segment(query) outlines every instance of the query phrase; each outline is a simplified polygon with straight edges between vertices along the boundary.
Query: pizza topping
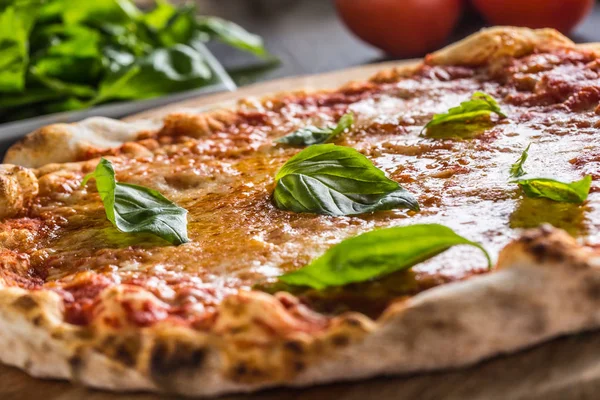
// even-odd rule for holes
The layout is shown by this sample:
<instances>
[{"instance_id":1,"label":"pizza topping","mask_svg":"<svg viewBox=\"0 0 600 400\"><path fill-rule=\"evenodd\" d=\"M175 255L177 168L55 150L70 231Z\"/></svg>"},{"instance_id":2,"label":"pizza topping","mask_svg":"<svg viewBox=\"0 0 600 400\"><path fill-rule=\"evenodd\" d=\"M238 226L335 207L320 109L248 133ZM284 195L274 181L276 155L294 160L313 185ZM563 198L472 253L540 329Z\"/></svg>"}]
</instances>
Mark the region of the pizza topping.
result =
<instances>
[{"instance_id":1,"label":"pizza topping","mask_svg":"<svg viewBox=\"0 0 600 400\"><path fill-rule=\"evenodd\" d=\"M144 232L153 234L162 238L172 244L177 245L188 242L187 231L187 211L169 200L157 191L142 186L117 182L115 178L115 173L110 161L102 158L94 172L87 175L83 180L82 185L86 184L89 179L94 178L96 182L96 186L105 208L106 216L116 228L123 232L130 233L139 233Z\"/></svg>"},{"instance_id":2,"label":"pizza topping","mask_svg":"<svg viewBox=\"0 0 600 400\"><path fill-rule=\"evenodd\" d=\"M522 178L526 175L523 166L528 157L528 152L531 145L528 145L516 163L511 166L510 173L513 183L517 183L527 197L537 198L541 197L550 199L558 202L577 203L583 203L587 198L591 187L592 177L589 175L578 181L567 183L548 178Z\"/></svg>"},{"instance_id":3,"label":"pizza topping","mask_svg":"<svg viewBox=\"0 0 600 400\"><path fill-rule=\"evenodd\" d=\"M432 120L425 125L424 129L429 137L444 137L461 136L485 129L490 123L490 117L493 112L501 118L507 117L501 110L495 99L488 94L478 91L473 94L470 100L462 102L459 106L450 108L447 113L435 114Z\"/></svg>"},{"instance_id":4,"label":"pizza topping","mask_svg":"<svg viewBox=\"0 0 600 400\"><path fill-rule=\"evenodd\" d=\"M419 206L417 200L396 182L386 177L383 171L374 166L367 158L354 149L330 144L312 146L302 151L286 162L276 175L277 184L273 196L276 206L281 209L304 213L314 213L335 216L362 214L380 210L388 210L396 208L406 208L418 212Z\"/></svg>"},{"instance_id":5,"label":"pizza topping","mask_svg":"<svg viewBox=\"0 0 600 400\"><path fill-rule=\"evenodd\" d=\"M278 143L287 144L297 146L306 146L330 142L337 136L351 127L354 122L354 117L352 113L347 113L341 117L337 124L338 125L321 128L311 125L297 130L275 141Z\"/></svg>"},{"instance_id":6,"label":"pizza topping","mask_svg":"<svg viewBox=\"0 0 600 400\"><path fill-rule=\"evenodd\" d=\"M456 234L452 229L439 224L420 224L408 226L374 230L352 238L345 240L331 248L320 257L301 269L283 275L279 279L290 285L309 286L316 289L322 289L333 286L341 286L351 283L365 281L398 271L404 270L433 257L456 245L469 245L474 246L482 250L487 260L489 269L492 264L490 257L486 250L480 245Z\"/></svg>"}]
</instances>

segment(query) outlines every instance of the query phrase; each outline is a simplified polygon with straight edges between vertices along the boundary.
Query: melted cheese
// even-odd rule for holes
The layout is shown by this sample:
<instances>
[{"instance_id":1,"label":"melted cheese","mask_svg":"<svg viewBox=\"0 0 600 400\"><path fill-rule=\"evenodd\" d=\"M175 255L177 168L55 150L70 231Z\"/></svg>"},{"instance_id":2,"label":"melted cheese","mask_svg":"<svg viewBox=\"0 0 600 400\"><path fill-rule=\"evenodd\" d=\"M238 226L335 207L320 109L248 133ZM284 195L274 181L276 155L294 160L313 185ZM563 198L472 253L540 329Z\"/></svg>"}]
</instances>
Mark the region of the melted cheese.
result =
<instances>
[{"instance_id":1,"label":"melted cheese","mask_svg":"<svg viewBox=\"0 0 600 400\"><path fill-rule=\"evenodd\" d=\"M599 69L597 63L578 53L535 55L513 62L499 75L489 76L487 71L453 67L422 67L415 76L392 83L370 83L352 90L312 95L291 95L266 104L248 102L239 109L237 122L200 139L191 132L179 132L180 136L154 138L146 157L131 159L118 155L112 158L119 181L153 187L189 211L189 243L175 248L149 235L126 235L115 230L106 219L95 186L79 187L82 177L94 168L97 160L41 168L38 172L40 191L29 217L42 222L46 230L33 246L14 245L0 235L3 247L26 254L31 269L44 280L43 286L62 292L72 304L89 304L105 289L123 282L146 288L171 308L171 312L186 320L200 319L228 294L273 280L283 272L299 268L341 240L378 227L434 222L446 225L468 238L481 243L495 256L520 230L548 222L592 243L599 243L600 201L595 182L588 202L582 206L523 197L516 185L509 183L509 168L529 143L533 143L526 169L530 174L574 181L589 173L597 180L600 163ZM358 120L352 132L341 137L337 143L360 150L385 172L418 197L422 210L419 214L398 210L351 217L331 217L280 211L271 204L275 172L300 149L275 144L273 140L307 124L331 123L348 110L354 112ZM478 250L459 246L406 272L376 281L306 296L323 310L338 312L338 305L363 310L366 297L379 311L394 298L485 271L485 261ZM479 89L495 97L509 118L472 139L455 141L420 137L421 128L432 116L460 103ZM78 306L71 321L85 324L85 308Z\"/></svg>"}]
</instances>

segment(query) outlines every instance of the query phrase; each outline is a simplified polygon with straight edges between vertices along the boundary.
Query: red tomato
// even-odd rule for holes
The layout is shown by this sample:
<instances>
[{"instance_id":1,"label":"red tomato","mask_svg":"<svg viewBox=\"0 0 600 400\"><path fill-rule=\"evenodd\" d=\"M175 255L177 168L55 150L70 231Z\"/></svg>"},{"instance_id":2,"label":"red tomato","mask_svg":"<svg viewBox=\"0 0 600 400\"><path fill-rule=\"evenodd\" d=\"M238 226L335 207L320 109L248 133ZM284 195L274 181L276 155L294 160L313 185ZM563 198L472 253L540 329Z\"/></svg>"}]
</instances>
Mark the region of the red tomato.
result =
<instances>
[{"instance_id":1,"label":"red tomato","mask_svg":"<svg viewBox=\"0 0 600 400\"><path fill-rule=\"evenodd\" d=\"M345 24L360 38L394 56L401 57L417 56L438 48L444 44L457 22L462 10L463 0L335 0L338 11Z\"/></svg>"},{"instance_id":2,"label":"red tomato","mask_svg":"<svg viewBox=\"0 0 600 400\"><path fill-rule=\"evenodd\" d=\"M581 21L591 12L594 0L473 0L475 7L481 12L488 22L495 25L506 25L521 26L533 28L544 28L548 27L557 29L563 33L568 34Z\"/></svg>"}]
</instances>

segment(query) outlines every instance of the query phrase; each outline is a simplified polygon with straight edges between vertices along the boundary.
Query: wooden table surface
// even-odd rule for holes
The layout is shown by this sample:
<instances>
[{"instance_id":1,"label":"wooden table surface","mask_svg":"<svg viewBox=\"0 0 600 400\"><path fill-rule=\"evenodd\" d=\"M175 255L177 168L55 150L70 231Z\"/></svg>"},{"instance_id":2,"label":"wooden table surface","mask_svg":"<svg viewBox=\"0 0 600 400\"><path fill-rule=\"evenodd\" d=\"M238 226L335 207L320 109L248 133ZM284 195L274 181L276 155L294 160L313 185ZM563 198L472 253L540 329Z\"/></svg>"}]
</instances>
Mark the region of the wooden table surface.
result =
<instances>
[{"instance_id":1,"label":"wooden table surface","mask_svg":"<svg viewBox=\"0 0 600 400\"><path fill-rule=\"evenodd\" d=\"M301 390L276 389L249 396L225 396L224 399L309 400L420 399L424 400L509 399L514 400L595 399L600 398L600 332L595 332L560 338L517 354L500 357L466 369L416 375L408 377L381 378L354 383L344 383ZM351 36L339 22L329 1L323 0L199 0L200 8L204 13L231 18L265 37L270 50L283 60L282 67L255 79L260 80L336 70L387 59L380 52L361 43ZM12 367L0 366L0 400L80 400L154 400L173 397L146 394L120 395L84 388L64 382L36 380ZM243 89L240 95L261 93L285 89L289 87L335 85L342 79L338 73L312 78L299 78L257 85ZM578 29L574 37L577 42L600 41L600 7L597 7L592 17ZM220 46L213 46L213 50L229 68L253 61L247 56ZM478 29L480 22L472 19L457 31L456 38ZM224 101L239 95L226 94L196 102L197 107L212 101ZM342 78L359 77L373 71L371 67L356 69Z\"/></svg>"}]
</instances>

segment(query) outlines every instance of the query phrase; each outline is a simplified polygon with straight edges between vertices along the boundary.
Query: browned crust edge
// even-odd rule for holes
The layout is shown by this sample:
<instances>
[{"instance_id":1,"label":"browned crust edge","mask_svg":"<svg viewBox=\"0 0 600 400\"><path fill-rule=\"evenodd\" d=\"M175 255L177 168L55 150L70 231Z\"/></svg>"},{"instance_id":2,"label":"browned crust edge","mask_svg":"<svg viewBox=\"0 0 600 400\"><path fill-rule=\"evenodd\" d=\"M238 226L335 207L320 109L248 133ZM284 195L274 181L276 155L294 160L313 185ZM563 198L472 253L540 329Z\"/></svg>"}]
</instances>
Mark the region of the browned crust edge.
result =
<instances>
[{"instance_id":1,"label":"browned crust edge","mask_svg":"<svg viewBox=\"0 0 600 400\"><path fill-rule=\"evenodd\" d=\"M293 330L293 320L276 297L259 292L247 292L228 298L221 304L217 321L212 332L201 332L161 324L142 329L125 325L116 332L103 325L81 328L64 323L62 301L57 294L47 291L32 291L6 286L0 279L0 361L17 366L34 376L69 379L90 386L122 391L145 390L192 395L215 395L230 392L245 392L278 385L300 386L386 374L465 366L500 353L511 352L562 334L597 328L600 324L600 265L594 252L578 244L564 232L548 228L529 231L502 251L497 272L432 289L389 308L379 320L373 321L359 314L346 314L335 319L326 331L314 335ZM480 33L429 57L427 63L458 63L491 62L546 46L570 47L575 46L559 34L545 30L540 32L513 28L494 28ZM72 143L71 156L88 146L101 146L94 139L72 132L73 124L69 128L53 126L42 129L11 149L6 160L18 164L24 159L40 164L67 160L36 159L36 142ZM135 140L139 131L128 126L99 129L110 136L101 139L116 142ZM115 287L103 294L105 311L113 317L122 317L119 301L123 287ZM199 115L205 119L207 129L226 120L230 114L223 110ZM273 336L272 330L254 323L257 314L279 326L284 334ZM415 66L380 73L375 80L410 73ZM26 184L17 189L22 200L30 188ZM138 291L140 300L152 300L150 293ZM488 43L496 44L490 52ZM96 133L88 124L86 130Z\"/></svg>"}]
</instances>

